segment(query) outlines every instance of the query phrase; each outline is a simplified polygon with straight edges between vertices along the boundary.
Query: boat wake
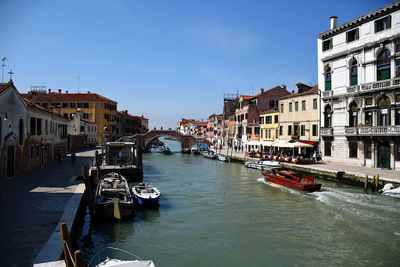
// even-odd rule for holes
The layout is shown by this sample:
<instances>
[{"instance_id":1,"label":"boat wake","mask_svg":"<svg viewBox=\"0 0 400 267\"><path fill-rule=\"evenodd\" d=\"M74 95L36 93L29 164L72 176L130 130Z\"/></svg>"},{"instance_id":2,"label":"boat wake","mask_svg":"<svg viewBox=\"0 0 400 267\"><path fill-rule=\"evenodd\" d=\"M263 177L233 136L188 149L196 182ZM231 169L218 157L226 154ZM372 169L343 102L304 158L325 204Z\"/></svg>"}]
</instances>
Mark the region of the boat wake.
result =
<instances>
[{"instance_id":1,"label":"boat wake","mask_svg":"<svg viewBox=\"0 0 400 267\"><path fill-rule=\"evenodd\" d=\"M260 177L262 178L258 178L257 181L268 185L272 187L278 188L284 191L294 194L300 195L304 195L304 193L298 190L297 190L287 187L272 183L265 181L264 177Z\"/></svg>"}]
</instances>

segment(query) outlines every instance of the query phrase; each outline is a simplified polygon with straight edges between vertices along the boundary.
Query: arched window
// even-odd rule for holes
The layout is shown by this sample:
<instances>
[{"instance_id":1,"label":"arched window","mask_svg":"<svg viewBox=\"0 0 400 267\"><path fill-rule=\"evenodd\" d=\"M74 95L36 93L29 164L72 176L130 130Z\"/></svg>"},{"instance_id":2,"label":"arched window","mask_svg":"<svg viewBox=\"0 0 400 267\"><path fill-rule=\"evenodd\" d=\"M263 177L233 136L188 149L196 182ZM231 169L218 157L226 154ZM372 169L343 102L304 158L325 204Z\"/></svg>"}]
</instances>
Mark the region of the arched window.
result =
<instances>
[{"instance_id":1,"label":"arched window","mask_svg":"<svg viewBox=\"0 0 400 267\"><path fill-rule=\"evenodd\" d=\"M19 145L23 145L24 137L24 126L23 119L20 119L19 122Z\"/></svg>"},{"instance_id":2,"label":"arched window","mask_svg":"<svg viewBox=\"0 0 400 267\"><path fill-rule=\"evenodd\" d=\"M377 121L377 125L380 126L386 126L390 125L391 119L391 107L390 109L391 103L390 99L388 96L384 95L378 102Z\"/></svg>"},{"instance_id":3,"label":"arched window","mask_svg":"<svg viewBox=\"0 0 400 267\"><path fill-rule=\"evenodd\" d=\"M328 105L325 107L324 118L324 127L331 127L332 125L332 110L330 105Z\"/></svg>"},{"instance_id":4,"label":"arched window","mask_svg":"<svg viewBox=\"0 0 400 267\"><path fill-rule=\"evenodd\" d=\"M349 116L349 125L350 127L354 127L357 126L358 112L358 108L356 103L354 102L350 105Z\"/></svg>"},{"instance_id":5,"label":"arched window","mask_svg":"<svg viewBox=\"0 0 400 267\"><path fill-rule=\"evenodd\" d=\"M358 84L358 74L357 61L355 60L351 63L350 70L350 86L353 86Z\"/></svg>"},{"instance_id":6,"label":"arched window","mask_svg":"<svg viewBox=\"0 0 400 267\"><path fill-rule=\"evenodd\" d=\"M330 67L328 67L325 72L325 91L330 91L331 89L331 71Z\"/></svg>"},{"instance_id":7,"label":"arched window","mask_svg":"<svg viewBox=\"0 0 400 267\"><path fill-rule=\"evenodd\" d=\"M377 80L382 80L389 79L391 78L390 71L390 52L388 49L384 49L378 56L377 59Z\"/></svg>"}]
</instances>

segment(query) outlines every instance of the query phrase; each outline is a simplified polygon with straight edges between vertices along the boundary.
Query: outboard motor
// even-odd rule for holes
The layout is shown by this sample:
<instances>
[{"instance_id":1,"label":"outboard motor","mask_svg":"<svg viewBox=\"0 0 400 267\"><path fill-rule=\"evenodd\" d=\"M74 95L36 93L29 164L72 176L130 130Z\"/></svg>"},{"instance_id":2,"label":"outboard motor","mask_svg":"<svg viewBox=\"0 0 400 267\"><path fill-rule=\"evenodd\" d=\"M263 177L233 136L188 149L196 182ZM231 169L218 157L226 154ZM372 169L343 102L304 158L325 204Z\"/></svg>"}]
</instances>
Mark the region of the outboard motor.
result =
<instances>
[{"instance_id":1,"label":"outboard motor","mask_svg":"<svg viewBox=\"0 0 400 267\"><path fill-rule=\"evenodd\" d=\"M389 183L387 184L385 184L383 188L379 190L380 193L384 193L383 192L396 188L392 185L394 184Z\"/></svg>"}]
</instances>

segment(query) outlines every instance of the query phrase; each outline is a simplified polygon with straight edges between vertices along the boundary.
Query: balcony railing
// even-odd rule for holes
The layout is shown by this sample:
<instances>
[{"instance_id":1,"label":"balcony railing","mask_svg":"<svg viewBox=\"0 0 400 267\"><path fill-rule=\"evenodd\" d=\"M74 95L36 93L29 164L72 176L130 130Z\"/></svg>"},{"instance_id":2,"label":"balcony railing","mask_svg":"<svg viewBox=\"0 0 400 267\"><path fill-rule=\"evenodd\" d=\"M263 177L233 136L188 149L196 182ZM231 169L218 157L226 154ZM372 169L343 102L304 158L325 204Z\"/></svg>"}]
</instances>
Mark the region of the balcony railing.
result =
<instances>
[{"instance_id":1,"label":"balcony railing","mask_svg":"<svg viewBox=\"0 0 400 267\"><path fill-rule=\"evenodd\" d=\"M326 127L320 129L320 133L322 137L328 137L333 136L333 128L329 127L324 128Z\"/></svg>"},{"instance_id":2,"label":"balcony railing","mask_svg":"<svg viewBox=\"0 0 400 267\"><path fill-rule=\"evenodd\" d=\"M360 89L360 86L358 85L355 85L347 87L347 93L358 93Z\"/></svg>"},{"instance_id":3,"label":"balcony railing","mask_svg":"<svg viewBox=\"0 0 400 267\"><path fill-rule=\"evenodd\" d=\"M390 79L379 81L363 84L361 86L361 91L369 91L378 90L387 89L394 86L400 86L400 78L393 78L395 79Z\"/></svg>"},{"instance_id":4,"label":"balcony railing","mask_svg":"<svg viewBox=\"0 0 400 267\"><path fill-rule=\"evenodd\" d=\"M333 92L331 89L330 91L326 91L322 92L322 97L325 98L333 96Z\"/></svg>"},{"instance_id":5,"label":"balcony railing","mask_svg":"<svg viewBox=\"0 0 400 267\"><path fill-rule=\"evenodd\" d=\"M392 136L396 135L396 136L400 135L400 126L364 126L360 127L347 127L345 130L345 135L348 136Z\"/></svg>"}]
</instances>

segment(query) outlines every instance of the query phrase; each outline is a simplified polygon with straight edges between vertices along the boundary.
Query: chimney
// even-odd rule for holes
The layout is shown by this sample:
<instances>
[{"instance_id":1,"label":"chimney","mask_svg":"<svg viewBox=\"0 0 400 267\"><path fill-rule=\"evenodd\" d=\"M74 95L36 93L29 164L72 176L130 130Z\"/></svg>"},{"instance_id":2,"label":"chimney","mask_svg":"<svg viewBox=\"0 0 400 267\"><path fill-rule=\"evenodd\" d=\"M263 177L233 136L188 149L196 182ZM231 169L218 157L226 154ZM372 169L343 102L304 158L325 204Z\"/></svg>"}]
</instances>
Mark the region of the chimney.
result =
<instances>
[{"instance_id":1,"label":"chimney","mask_svg":"<svg viewBox=\"0 0 400 267\"><path fill-rule=\"evenodd\" d=\"M293 95L294 91L294 90L292 90L291 92Z\"/></svg>"},{"instance_id":2,"label":"chimney","mask_svg":"<svg viewBox=\"0 0 400 267\"><path fill-rule=\"evenodd\" d=\"M86 92L89 94L91 94L91 92L89 91Z\"/></svg>"},{"instance_id":3,"label":"chimney","mask_svg":"<svg viewBox=\"0 0 400 267\"><path fill-rule=\"evenodd\" d=\"M50 95L51 93L51 89L49 87L48 92Z\"/></svg>"},{"instance_id":4,"label":"chimney","mask_svg":"<svg viewBox=\"0 0 400 267\"><path fill-rule=\"evenodd\" d=\"M68 90L66 90L66 94L68 94Z\"/></svg>"},{"instance_id":5,"label":"chimney","mask_svg":"<svg viewBox=\"0 0 400 267\"><path fill-rule=\"evenodd\" d=\"M281 87L285 90L286 90L286 85L282 85Z\"/></svg>"},{"instance_id":6,"label":"chimney","mask_svg":"<svg viewBox=\"0 0 400 267\"><path fill-rule=\"evenodd\" d=\"M58 93L62 94L61 93L61 91L63 90L59 89L58 88Z\"/></svg>"},{"instance_id":7,"label":"chimney","mask_svg":"<svg viewBox=\"0 0 400 267\"><path fill-rule=\"evenodd\" d=\"M265 92L264 91L264 88L261 88L261 93Z\"/></svg>"},{"instance_id":8,"label":"chimney","mask_svg":"<svg viewBox=\"0 0 400 267\"><path fill-rule=\"evenodd\" d=\"M332 29L336 27L337 27L337 18L339 17L335 16L331 16L330 19L330 29Z\"/></svg>"}]
</instances>

